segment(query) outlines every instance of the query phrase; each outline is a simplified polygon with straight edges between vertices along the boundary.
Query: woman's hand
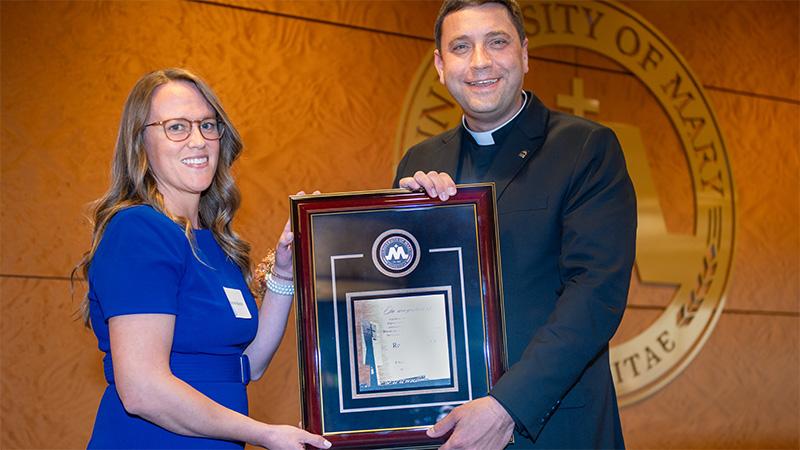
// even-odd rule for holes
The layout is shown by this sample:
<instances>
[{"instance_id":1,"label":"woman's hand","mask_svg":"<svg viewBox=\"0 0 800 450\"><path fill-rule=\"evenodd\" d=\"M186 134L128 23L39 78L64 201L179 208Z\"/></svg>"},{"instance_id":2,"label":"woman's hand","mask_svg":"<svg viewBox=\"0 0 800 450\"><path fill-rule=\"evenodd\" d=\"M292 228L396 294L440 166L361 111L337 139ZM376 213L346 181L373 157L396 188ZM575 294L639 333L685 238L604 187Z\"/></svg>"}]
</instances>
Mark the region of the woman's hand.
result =
<instances>
[{"instance_id":1,"label":"woman's hand","mask_svg":"<svg viewBox=\"0 0 800 450\"><path fill-rule=\"evenodd\" d=\"M291 279L293 276L292 255L293 234L291 230L290 221L288 219L276 245L275 254L275 262L272 270L278 275ZM296 195L305 195L305 191L299 191ZM320 191L314 191L313 195L320 194Z\"/></svg>"},{"instance_id":2,"label":"woman's hand","mask_svg":"<svg viewBox=\"0 0 800 450\"><path fill-rule=\"evenodd\" d=\"M272 269L276 274L290 279L293 277L292 256L292 251L293 235L290 224L290 220L287 220L284 228L277 242L275 250L275 261L274 266Z\"/></svg>"},{"instance_id":3,"label":"woman's hand","mask_svg":"<svg viewBox=\"0 0 800 450\"><path fill-rule=\"evenodd\" d=\"M313 434L299 428L287 425L268 425L268 429L264 441L261 445L271 450L301 450L305 448L304 445L307 444L316 448L326 449L331 447L331 443L319 435Z\"/></svg>"}]
</instances>

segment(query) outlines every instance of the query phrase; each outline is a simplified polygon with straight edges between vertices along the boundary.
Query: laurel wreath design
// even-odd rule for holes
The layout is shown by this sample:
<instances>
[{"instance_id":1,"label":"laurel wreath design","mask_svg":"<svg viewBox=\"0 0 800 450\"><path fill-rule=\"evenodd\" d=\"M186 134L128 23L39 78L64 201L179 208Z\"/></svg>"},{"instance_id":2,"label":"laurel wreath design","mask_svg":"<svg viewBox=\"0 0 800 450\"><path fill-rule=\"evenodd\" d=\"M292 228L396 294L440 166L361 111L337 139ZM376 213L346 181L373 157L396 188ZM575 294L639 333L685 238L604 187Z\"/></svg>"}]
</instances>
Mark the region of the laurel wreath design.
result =
<instances>
[{"instance_id":1,"label":"laurel wreath design","mask_svg":"<svg viewBox=\"0 0 800 450\"><path fill-rule=\"evenodd\" d=\"M682 327L690 324L704 301L710 289L717 266L717 251L716 247L712 242L707 249L706 253L703 258L703 267L697 278L697 282L689 297L689 301L681 306L678 311L677 325Z\"/></svg>"}]
</instances>

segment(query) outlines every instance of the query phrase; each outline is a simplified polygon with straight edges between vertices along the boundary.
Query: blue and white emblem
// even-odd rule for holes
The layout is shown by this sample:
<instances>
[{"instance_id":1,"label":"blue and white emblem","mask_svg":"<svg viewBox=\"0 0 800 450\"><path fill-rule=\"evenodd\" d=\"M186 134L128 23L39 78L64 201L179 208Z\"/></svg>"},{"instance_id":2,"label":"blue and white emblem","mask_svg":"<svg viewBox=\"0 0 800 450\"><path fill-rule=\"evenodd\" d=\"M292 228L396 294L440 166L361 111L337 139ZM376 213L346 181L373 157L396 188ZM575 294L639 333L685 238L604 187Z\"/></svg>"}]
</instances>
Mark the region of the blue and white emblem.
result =
<instances>
[{"instance_id":1,"label":"blue and white emblem","mask_svg":"<svg viewBox=\"0 0 800 450\"><path fill-rule=\"evenodd\" d=\"M373 261L377 269L382 273L391 277L401 277L406 275L415 269L419 261L420 252L418 242L411 233L400 229L392 229L384 232L376 239L373 245L372 252Z\"/></svg>"}]
</instances>

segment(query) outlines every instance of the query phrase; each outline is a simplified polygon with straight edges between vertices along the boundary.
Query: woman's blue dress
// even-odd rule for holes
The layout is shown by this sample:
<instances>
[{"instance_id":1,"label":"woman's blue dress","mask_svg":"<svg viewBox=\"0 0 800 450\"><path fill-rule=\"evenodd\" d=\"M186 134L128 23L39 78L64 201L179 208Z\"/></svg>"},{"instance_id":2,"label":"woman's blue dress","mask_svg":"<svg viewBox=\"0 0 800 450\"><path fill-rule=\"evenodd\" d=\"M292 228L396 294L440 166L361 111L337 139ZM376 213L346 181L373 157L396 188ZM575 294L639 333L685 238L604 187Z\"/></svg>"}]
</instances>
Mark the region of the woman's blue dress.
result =
<instances>
[{"instance_id":1,"label":"woman's blue dress","mask_svg":"<svg viewBox=\"0 0 800 450\"><path fill-rule=\"evenodd\" d=\"M249 365L243 351L256 335L258 314L257 306L237 265L226 256L209 230L194 230L195 247L194 252L181 227L161 213L148 206L135 206L118 212L108 224L89 268L89 299L91 324L98 339L99 349L105 353L104 364L106 378L109 383L102 398L88 448L144 449L157 448L205 449L242 448L244 443L179 435L139 417L126 413L117 393L113 377L112 355L109 342L108 319L118 315L152 313L175 315L174 337L170 357L170 366L173 374L218 403L243 414L248 414L246 385L249 380ZM243 297L247 310L230 304Z\"/></svg>"}]
</instances>

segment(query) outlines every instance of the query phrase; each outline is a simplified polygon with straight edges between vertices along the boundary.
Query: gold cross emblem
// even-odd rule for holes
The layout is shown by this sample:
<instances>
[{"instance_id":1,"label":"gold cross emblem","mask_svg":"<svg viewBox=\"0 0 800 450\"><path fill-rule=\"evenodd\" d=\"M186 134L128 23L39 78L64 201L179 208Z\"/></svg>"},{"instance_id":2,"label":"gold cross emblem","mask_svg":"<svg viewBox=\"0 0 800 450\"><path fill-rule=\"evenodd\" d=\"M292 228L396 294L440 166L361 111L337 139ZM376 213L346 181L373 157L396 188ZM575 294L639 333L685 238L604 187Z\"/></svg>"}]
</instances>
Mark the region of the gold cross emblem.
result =
<instances>
[{"instance_id":1,"label":"gold cross emblem","mask_svg":"<svg viewBox=\"0 0 800 450\"><path fill-rule=\"evenodd\" d=\"M556 103L558 107L569 110L576 116L585 117L584 112L597 113L599 112L599 100L586 98L584 96L583 85L583 80L577 77L572 79L572 96L565 95L561 94L557 95Z\"/></svg>"}]
</instances>

